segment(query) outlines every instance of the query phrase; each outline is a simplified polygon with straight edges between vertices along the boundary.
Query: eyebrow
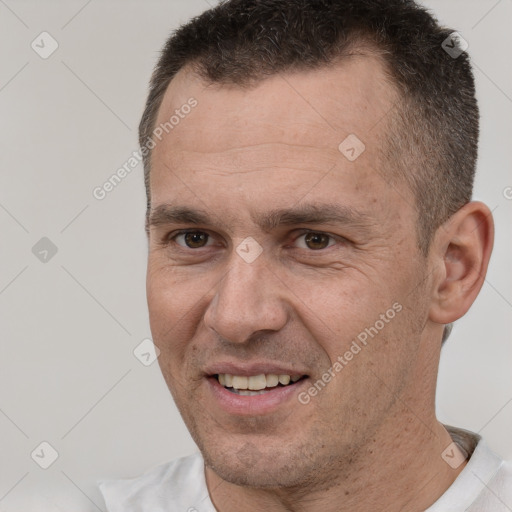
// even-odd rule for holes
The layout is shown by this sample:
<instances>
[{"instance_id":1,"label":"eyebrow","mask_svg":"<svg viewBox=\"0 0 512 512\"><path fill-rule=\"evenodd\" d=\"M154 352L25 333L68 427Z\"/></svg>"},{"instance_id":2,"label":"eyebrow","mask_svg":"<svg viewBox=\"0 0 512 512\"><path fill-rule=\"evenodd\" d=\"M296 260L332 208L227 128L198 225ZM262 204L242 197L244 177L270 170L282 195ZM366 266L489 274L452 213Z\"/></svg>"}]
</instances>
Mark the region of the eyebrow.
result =
<instances>
[{"instance_id":1,"label":"eyebrow","mask_svg":"<svg viewBox=\"0 0 512 512\"><path fill-rule=\"evenodd\" d=\"M268 232L280 226L303 224L307 225L332 223L343 226L350 226L362 229L367 229L374 223L367 213L353 208L338 204L326 203L319 204L309 203L288 208L271 210L260 214L251 215L252 220L264 231ZM169 224L211 225L215 222L206 211L185 206L166 204L160 204L150 211L147 225L156 227Z\"/></svg>"}]
</instances>

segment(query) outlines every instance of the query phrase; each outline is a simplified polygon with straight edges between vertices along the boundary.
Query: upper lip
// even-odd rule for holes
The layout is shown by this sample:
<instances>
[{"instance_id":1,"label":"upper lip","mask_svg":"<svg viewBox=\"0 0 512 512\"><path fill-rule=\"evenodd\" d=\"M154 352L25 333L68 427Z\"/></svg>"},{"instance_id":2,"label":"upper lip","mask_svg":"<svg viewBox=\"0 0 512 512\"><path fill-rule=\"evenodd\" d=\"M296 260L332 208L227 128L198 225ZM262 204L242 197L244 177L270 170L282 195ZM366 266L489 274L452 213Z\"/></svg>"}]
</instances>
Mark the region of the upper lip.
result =
<instances>
[{"instance_id":1,"label":"upper lip","mask_svg":"<svg viewBox=\"0 0 512 512\"><path fill-rule=\"evenodd\" d=\"M307 372L300 369L290 367L289 365L277 363L273 361L236 362L228 361L211 363L203 370L207 375L226 374L242 376L253 376L263 374L269 374L297 376L307 375Z\"/></svg>"}]
</instances>

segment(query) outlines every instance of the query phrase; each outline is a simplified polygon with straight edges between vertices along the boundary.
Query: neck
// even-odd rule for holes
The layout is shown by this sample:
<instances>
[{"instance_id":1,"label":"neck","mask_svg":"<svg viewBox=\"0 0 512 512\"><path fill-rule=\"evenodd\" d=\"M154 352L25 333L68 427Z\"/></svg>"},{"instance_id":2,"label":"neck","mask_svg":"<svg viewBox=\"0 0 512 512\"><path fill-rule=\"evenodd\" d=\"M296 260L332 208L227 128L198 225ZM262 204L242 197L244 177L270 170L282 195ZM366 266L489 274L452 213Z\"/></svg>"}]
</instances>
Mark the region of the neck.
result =
<instances>
[{"instance_id":1,"label":"neck","mask_svg":"<svg viewBox=\"0 0 512 512\"><path fill-rule=\"evenodd\" d=\"M242 509L248 512L265 510L269 512L346 512L360 512L369 510L395 512L406 510L410 512L423 511L433 504L450 486L462 470L466 463L453 470L442 458L441 454L452 441L449 434L433 415L431 421L426 421L402 403L399 417L394 417L393 429L381 428L362 450L359 464L352 464L348 472L341 463L339 474L328 481L320 480L316 486L309 483L307 488L282 489L260 489L237 486L223 480L210 468L206 467L206 478L212 501L219 512L234 512ZM396 419L400 419L400 429L396 425Z\"/></svg>"}]
</instances>

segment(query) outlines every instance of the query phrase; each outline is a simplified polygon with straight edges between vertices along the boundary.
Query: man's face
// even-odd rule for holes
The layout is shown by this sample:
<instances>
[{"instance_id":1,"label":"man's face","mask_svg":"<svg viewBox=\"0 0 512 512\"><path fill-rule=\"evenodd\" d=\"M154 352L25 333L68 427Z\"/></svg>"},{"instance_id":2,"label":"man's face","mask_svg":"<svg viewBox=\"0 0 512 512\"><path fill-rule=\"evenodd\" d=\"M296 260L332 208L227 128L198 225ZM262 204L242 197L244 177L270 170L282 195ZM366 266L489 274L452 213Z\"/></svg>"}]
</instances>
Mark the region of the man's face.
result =
<instances>
[{"instance_id":1,"label":"man's face","mask_svg":"<svg viewBox=\"0 0 512 512\"><path fill-rule=\"evenodd\" d=\"M274 76L249 89L208 85L184 70L170 83L156 123L164 123L193 96L198 104L159 142L153 152L151 178L152 213L147 281L147 293L153 339L161 352L158 363L189 430L211 468L226 481L255 486L290 486L320 478L347 462L355 464L362 452L370 453L372 437L390 428L397 437L397 396L421 400L421 381L418 377L418 347L428 315L427 267L417 248L415 200L406 185L392 181L382 162L386 117L397 99L376 58L355 58L327 69ZM353 133L367 146L359 156L352 137L340 151L337 146ZM185 208L201 212L205 218L195 219L173 215ZM225 385L253 387L253 393L228 389ZM338 208L339 218L322 214L328 208ZM288 376L300 379L285 386Z\"/></svg>"}]
</instances>

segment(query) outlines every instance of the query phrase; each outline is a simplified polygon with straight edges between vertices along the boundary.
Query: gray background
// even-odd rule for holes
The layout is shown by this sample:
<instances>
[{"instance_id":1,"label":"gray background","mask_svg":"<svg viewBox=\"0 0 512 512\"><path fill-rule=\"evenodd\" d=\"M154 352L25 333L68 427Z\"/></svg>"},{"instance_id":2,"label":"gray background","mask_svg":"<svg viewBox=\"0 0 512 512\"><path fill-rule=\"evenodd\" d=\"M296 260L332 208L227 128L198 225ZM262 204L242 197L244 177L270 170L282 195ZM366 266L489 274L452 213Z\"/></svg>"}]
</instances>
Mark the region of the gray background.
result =
<instances>
[{"instance_id":1,"label":"gray background","mask_svg":"<svg viewBox=\"0 0 512 512\"><path fill-rule=\"evenodd\" d=\"M103 184L138 149L136 130L147 91L147 82L161 46L171 30L209 6L206 0L137 1L30 1L0 0L0 137L1 143L0 222L1 244L0 287L1 337L0 383L0 511L88 511L105 510L95 483L96 478L134 476L154 465L196 450L175 408L156 364L146 367L132 354L136 346L150 335L145 297L146 242L143 227L145 201L140 164L101 202L91 195L94 188ZM441 359L437 410L442 421L482 433L495 451L512 459L512 374L511 218L512 175L512 78L510 72L512 0L438 0L426 2L444 23L457 28L470 45L482 114L481 152L475 197L486 202L494 212L497 228L496 245L486 283L472 311L457 324ZM42 59L30 46L43 30L49 32L60 46L48 59ZM30 456L43 440L51 444L60 457L45 471ZM43 262L31 250L45 236L57 247L57 253ZM51 453L45 449L33 458L40 462Z\"/></svg>"}]
</instances>

